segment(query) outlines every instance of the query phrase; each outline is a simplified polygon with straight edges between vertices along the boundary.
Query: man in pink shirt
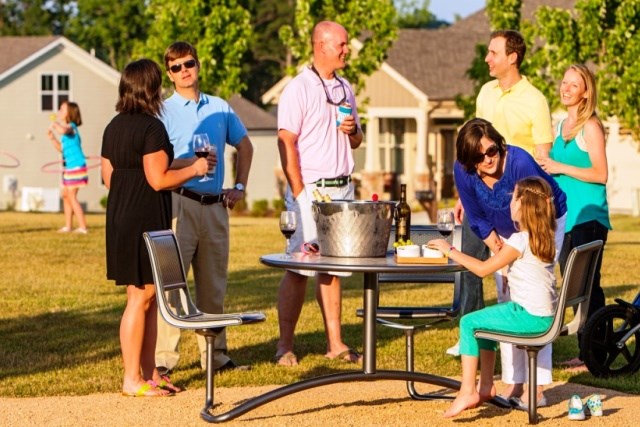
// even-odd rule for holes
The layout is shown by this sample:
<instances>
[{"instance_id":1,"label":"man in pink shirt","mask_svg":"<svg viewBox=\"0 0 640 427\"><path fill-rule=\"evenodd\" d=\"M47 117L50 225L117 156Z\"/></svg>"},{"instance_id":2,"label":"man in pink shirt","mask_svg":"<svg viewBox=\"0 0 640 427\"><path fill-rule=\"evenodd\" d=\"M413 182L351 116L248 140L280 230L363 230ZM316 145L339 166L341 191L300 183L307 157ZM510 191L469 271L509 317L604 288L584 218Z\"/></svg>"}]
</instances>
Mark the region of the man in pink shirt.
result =
<instances>
[{"instance_id":1,"label":"man in pink shirt","mask_svg":"<svg viewBox=\"0 0 640 427\"><path fill-rule=\"evenodd\" d=\"M313 65L307 67L287 85L280 99L278 107L278 146L282 165L288 184L285 199L287 210L297 212L298 227L291 239L291 248L300 248L304 242L312 242L317 239L315 223L311 215L312 193L316 188L333 199L354 199L354 190L350 176L354 168L352 150L357 148L363 140L356 108L354 93L349 83L334 72L345 67L349 52L347 31L335 22L324 21L317 24L312 33ZM297 358L293 352L294 332L303 305L308 277L316 275L316 298L322 311L327 339L326 358L338 358L355 363L361 361L362 356L343 342L341 335L341 290L340 279L334 274L287 270L280 284L278 296L278 314L280 334L275 359L279 365L294 366L298 364ZM338 106L351 106L352 112L338 122Z\"/></svg>"}]
</instances>

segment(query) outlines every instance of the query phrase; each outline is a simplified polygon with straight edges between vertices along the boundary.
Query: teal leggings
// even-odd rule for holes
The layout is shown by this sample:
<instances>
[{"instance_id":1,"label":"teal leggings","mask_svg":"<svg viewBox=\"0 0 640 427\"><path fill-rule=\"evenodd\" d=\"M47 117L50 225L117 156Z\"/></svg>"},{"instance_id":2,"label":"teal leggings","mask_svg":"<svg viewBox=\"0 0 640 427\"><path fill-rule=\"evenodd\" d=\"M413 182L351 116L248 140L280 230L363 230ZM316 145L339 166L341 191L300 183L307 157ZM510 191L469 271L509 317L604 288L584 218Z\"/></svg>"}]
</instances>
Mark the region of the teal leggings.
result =
<instances>
[{"instance_id":1,"label":"teal leggings","mask_svg":"<svg viewBox=\"0 0 640 427\"><path fill-rule=\"evenodd\" d=\"M554 316L538 316L529 314L522 306L514 302L510 301L486 307L463 316L460 322L460 354L479 357L479 349L496 351L498 343L490 340L476 338L474 334L477 329L521 335L539 334L548 330L552 323Z\"/></svg>"}]
</instances>

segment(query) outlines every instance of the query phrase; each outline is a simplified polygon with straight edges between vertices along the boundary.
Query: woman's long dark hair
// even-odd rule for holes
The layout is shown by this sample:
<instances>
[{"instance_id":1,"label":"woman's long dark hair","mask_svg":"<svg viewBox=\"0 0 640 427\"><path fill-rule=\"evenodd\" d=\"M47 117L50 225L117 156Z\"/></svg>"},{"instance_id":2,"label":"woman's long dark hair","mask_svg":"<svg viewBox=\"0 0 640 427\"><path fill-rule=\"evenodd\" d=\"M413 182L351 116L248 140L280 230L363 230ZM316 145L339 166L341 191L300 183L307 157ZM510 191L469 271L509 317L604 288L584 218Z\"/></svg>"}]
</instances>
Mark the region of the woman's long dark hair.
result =
<instances>
[{"instance_id":1,"label":"woman's long dark hair","mask_svg":"<svg viewBox=\"0 0 640 427\"><path fill-rule=\"evenodd\" d=\"M116 111L123 113L141 113L158 116L162 109L162 99L161 95L162 75L159 65L154 61L145 58L129 63L125 68L122 74L119 85L119 98L116 105Z\"/></svg>"}]
</instances>

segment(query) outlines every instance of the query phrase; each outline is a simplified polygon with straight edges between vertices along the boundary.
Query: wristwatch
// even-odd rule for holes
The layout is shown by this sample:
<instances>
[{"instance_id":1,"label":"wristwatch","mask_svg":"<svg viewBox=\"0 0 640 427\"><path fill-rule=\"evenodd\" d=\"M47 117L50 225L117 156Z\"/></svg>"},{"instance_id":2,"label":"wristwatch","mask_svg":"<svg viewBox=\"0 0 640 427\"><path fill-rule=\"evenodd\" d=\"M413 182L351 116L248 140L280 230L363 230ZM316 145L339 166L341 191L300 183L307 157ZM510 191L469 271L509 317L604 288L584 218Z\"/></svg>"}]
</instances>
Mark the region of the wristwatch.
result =
<instances>
[{"instance_id":1,"label":"wristwatch","mask_svg":"<svg viewBox=\"0 0 640 427\"><path fill-rule=\"evenodd\" d=\"M236 183L234 187L236 190L244 192L245 188L245 186L241 183Z\"/></svg>"}]
</instances>

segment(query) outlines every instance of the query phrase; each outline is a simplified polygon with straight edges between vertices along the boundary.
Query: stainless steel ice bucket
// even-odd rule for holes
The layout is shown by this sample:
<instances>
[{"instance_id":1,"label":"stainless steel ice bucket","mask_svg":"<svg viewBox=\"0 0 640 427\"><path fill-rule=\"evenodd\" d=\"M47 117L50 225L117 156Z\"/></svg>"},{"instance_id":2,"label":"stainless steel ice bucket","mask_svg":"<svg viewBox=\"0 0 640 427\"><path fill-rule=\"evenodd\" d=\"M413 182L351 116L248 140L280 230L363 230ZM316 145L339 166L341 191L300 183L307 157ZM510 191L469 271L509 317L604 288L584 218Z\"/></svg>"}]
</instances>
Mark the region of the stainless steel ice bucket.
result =
<instances>
[{"instance_id":1,"label":"stainless steel ice bucket","mask_svg":"<svg viewBox=\"0 0 640 427\"><path fill-rule=\"evenodd\" d=\"M339 257L382 257L386 255L393 218L394 202L385 202L336 200L329 202L313 202L312 210L317 229L318 240L321 255Z\"/></svg>"}]
</instances>

